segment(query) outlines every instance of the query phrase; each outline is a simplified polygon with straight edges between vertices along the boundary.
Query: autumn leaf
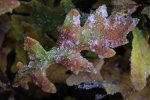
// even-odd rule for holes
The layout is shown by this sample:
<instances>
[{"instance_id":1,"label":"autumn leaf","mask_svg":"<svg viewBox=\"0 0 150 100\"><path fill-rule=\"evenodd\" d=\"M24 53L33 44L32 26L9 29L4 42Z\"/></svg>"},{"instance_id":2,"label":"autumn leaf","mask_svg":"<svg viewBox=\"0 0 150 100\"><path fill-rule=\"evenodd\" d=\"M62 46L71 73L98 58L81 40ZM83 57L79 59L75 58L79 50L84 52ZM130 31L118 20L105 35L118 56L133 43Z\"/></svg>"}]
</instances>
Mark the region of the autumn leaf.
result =
<instances>
[{"instance_id":1,"label":"autumn leaf","mask_svg":"<svg viewBox=\"0 0 150 100\"><path fill-rule=\"evenodd\" d=\"M66 80L67 85L70 86L78 85L82 83L86 83L90 82L94 80L94 81L98 81L99 82L103 80L103 79L99 70L101 70L101 68L104 62L103 59L97 59L93 61L93 63L95 67L98 72L96 73L82 72L80 72L80 73L76 75L77 74L71 74Z\"/></svg>"},{"instance_id":2,"label":"autumn leaf","mask_svg":"<svg viewBox=\"0 0 150 100\"><path fill-rule=\"evenodd\" d=\"M63 25L59 29L60 35L55 46L49 51L46 51L38 41L29 37L26 37L24 43L24 48L27 52L30 60L28 65L24 65L24 67L19 69L18 74L16 80L22 81L21 80L25 77L30 77L31 80L35 83L36 83L33 77L31 76L35 74L42 73L39 75L43 75L49 67L54 63L64 65L67 69L71 71L75 74L81 76L85 75L89 76L93 78L89 78L89 80L93 79L95 77L93 74L100 76L99 71L101 66L100 66L96 67L92 62L90 62L79 53L84 50L89 50L93 52L97 53L100 59L107 58L111 57L115 55L115 51L111 48L114 48L127 43L126 35L135 27L139 20L130 16L125 16L118 13L113 13L109 18L108 16L105 5L101 5L93 14L90 15L85 23L81 28L80 23L80 15L78 11L74 9L71 10L67 15ZM40 87L45 80L45 84L47 84L47 82L52 83L49 81L47 81L46 75L44 74L45 76L42 76L42 78L36 78L41 85L37 85ZM54 93L54 91L53 91L49 91L47 92ZM29 83L29 79L28 81L25 81L25 83ZM51 84L51 88L55 88L53 86ZM102 65L103 61L102 63L97 65ZM84 81L81 78L81 82ZM83 74L81 73L87 73L85 74L81 75ZM44 79L43 81L40 79ZM41 87L43 89L45 87ZM53 90L55 89L50 89Z\"/></svg>"},{"instance_id":3,"label":"autumn leaf","mask_svg":"<svg viewBox=\"0 0 150 100\"><path fill-rule=\"evenodd\" d=\"M49 50L52 46L56 45L55 44L54 40L57 38L58 34L57 30L56 30L58 26L62 24L64 19L64 13L65 15L64 9L68 7L64 7L64 4L61 4L61 8L59 4L59 6L54 6L54 2L52 0L48 1L38 0L33 0L29 2L23 1L19 2L22 4L17 8L16 8L14 12L11 16L11 19L9 23L10 29L10 30L7 34L7 41L5 41L6 47L10 50L15 50L16 55L15 60L11 68L12 70L12 72L16 72L16 67L15 67L18 61L20 61L23 63L27 63L27 56L24 50L23 49L23 44L24 36L26 35L31 37L41 42L41 43L46 50ZM68 4L72 3L68 0L66 1L62 0L66 5L66 3ZM13 41L13 45L9 43ZM45 1L46 3L46 4L44 3Z\"/></svg>"},{"instance_id":4,"label":"autumn leaf","mask_svg":"<svg viewBox=\"0 0 150 100\"><path fill-rule=\"evenodd\" d=\"M122 64L124 58L120 56L116 56L112 59L111 59L104 64L101 69L100 72L102 79L100 80L94 80L99 84L96 86L101 86L101 88L104 88L107 93L107 94L112 95L116 94L117 93L121 93L124 99L127 100L138 100L147 99L149 100L150 96L149 98L149 91L150 85L149 87L150 80L149 82L150 77L148 80L147 86L142 90L140 91L136 91L135 88L132 83L130 77L131 77L129 72L127 72L121 68L126 65ZM76 77L74 77L74 81L72 77L72 83L76 81ZM81 83L86 85L89 82L81 82ZM87 79L85 74L84 78L88 81L89 77ZM82 80L78 78L78 83L79 81L80 80ZM78 86L81 86L79 83ZM91 80L90 82L92 82ZM88 88L88 85L87 86ZM86 90L86 87L85 88Z\"/></svg>"},{"instance_id":5,"label":"autumn leaf","mask_svg":"<svg viewBox=\"0 0 150 100\"><path fill-rule=\"evenodd\" d=\"M54 93L56 92L56 88L55 87L47 78L45 72L46 74L46 68L43 68L47 66L47 67L53 62L47 63L49 62L45 60L47 59L48 61L48 57L47 53L39 43L39 42L35 40L28 37L25 40L24 45L25 47L23 48L27 51L29 51L28 53L30 60L31 60L27 66L25 64L25 67L22 63L18 63L17 66L18 70L18 74L15 79L14 81L14 85L16 86L20 85L25 88L28 89L28 83L32 80L37 86L41 87L42 90L49 93ZM33 52L36 52L36 54L35 56Z\"/></svg>"},{"instance_id":6,"label":"autumn leaf","mask_svg":"<svg viewBox=\"0 0 150 100\"><path fill-rule=\"evenodd\" d=\"M68 69L70 69L74 72L77 73L80 71L87 70L87 72L91 72L94 67L92 64L87 62L79 53L83 50L89 50L93 52L97 53L100 58L107 58L111 57L115 55L115 51L111 48L119 47L118 46L126 44L128 42L126 38L127 33L133 29L137 23L138 19L131 18L130 16L125 16L118 13L116 13L112 14L109 18L108 16L105 5L101 5L95 12L89 16L83 27L80 26L80 15L78 11L74 9L70 11L67 15L63 25L60 29L60 33L62 33L58 39L57 43L58 47L60 47L63 49L68 49L72 50L73 53L67 57L64 58L58 62L66 66L70 65ZM78 64L78 68L76 67Z\"/></svg>"},{"instance_id":7,"label":"autumn leaf","mask_svg":"<svg viewBox=\"0 0 150 100\"><path fill-rule=\"evenodd\" d=\"M50 82L48 78L47 78L45 73L41 72L39 72L31 74L31 78L36 85L40 87L41 87L41 88L44 92L51 93L56 93L56 89L53 83Z\"/></svg>"},{"instance_id":8,"label":"autumn leaf","mask_svg":"<svg viewBox=\"0 0 150 100\"><path fill-rule=\"evenodd\" d=\"M18 7L20 4L21 3L17 0L0 0L0 15L3 14L5 14L7 12L12 12L13 9Z\"/></svg>"},{"instance_id":9,"label":"autumn leaf","mask_svg":"<svg viewBox=\"0 0 150 100\"><path fill-rule=\"evenodd\" d=\"M150 49L148 43L148 36L140 30L137 28L135 29L134 29L133 33L133 37L134 37L132 42L132 46L131 61L131 76L132 82L134 86L136 89L137 90L141 90L145 87L147 82L146 81L146 80L148 77L150 73L150 60L149 62L150 56Z\"/></svg>"}]
</instances>

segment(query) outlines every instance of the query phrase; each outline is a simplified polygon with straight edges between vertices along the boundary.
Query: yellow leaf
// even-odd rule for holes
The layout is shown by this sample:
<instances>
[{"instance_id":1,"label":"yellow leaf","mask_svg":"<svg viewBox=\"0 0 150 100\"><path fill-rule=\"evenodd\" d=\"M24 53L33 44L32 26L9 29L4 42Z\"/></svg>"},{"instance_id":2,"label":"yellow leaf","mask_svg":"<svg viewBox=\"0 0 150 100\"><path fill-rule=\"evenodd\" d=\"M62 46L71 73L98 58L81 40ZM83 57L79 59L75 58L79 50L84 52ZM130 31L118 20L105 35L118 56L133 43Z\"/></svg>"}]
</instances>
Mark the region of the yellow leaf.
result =
<instances>
[{"instance_id":1,"label":"yellow leaf","mask_svg":"<svg viewBox=\"0 0 150 100\"><path fill-rule=\"evenodd\" d=\"M145 35L147 34L145 34L137 28L133 31L133 38L134 36L132 43L132 48L131 63L131 79L134 86L136 90L142 90L146 85L146 79L150 73L150 50L147 40L148 40L148 36Z\"/></svg>"}]
</instances>

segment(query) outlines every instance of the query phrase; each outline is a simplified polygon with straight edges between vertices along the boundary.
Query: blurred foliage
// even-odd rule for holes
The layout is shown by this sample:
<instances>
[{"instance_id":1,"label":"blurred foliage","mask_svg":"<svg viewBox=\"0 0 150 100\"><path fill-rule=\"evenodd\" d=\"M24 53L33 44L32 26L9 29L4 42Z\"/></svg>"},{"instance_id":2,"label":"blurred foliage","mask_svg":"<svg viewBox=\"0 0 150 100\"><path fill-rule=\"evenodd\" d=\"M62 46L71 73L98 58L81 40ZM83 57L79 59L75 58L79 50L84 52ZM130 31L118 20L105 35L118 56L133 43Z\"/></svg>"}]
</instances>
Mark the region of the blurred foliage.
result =
<instances>
[{"instance_id":1,"label":"blurred foliage","mask_svg":"<svg viewBox=\"0 0 150 100\"><path fill-rule=\"evenodd\" d=\"M0 15L3 14L5 14L7 12L12 12L13 9L18 7L20 4L21 3L17 0L0 0Z\"/></svg>"},{"instance_id":2,"label":"blurred foliage","mask_svg":"<svg viewBox=\"0 0 150 100\"><path fill-rule=\"evenodd\" d=\"M58 99L56 100L63 99L96 99L97 94L103 94L102 100L109 100L113 99L118 100L123 99L118 94L116 97L116 93L120 93L124 99L133 100L137 100L150 99L150 80L149 76L150 72L149 53L150 39L149 37L150 33L149 25L150 18L149 7L150 3L149 0L140 1L136 0L64 0L0 0L0 99L4 100L13 99L19 100L21 99L25 100L32 99ZM99 17L96 13L97 9L104 4L107 6L108 16L103 16ZM129 44L125 45L127 42L126 36L128 32L132 30L137 22L137 20L131 18L130 15L139 19L139 23L133 31L133 35L131 34L128 35ZM93 63L94 68L97 72L97 74L89 72L91 69L86 69L87 65ZM92 86L97 88L86 90L87 87L93 87L90 85L86 85L86 83L94 81L100 85L96 86L92 82ZM79 83L85 84L85 90L81 91L78 87ZM108 22L111 29L112 26L114 30L102 28ZM121 21L115 21L118 15L124 19ZM92 40L90 46L85 48L84 46L87 45L89 40ZM102 40L95 46L96 40ZM99 20L95 25L91 22ZM113 24L116 22L120 22L123 24ZM63 46L68 49L59 49ZM47 94L43 92L54 93L56 94ZM106 13L104 8L101 13ZM93 20L92 16L96 17L96 20ZM85 31L85 35L80 34L84 31ZM96 39L91 37L95 35ZM125 20L122 16L126 16ZM21 88L17 86L21 84ZM79 49L76 52L75 48ZM32 84L35 83L38 87ZM89 35L90 32L94 32L93 33ZM26 91L22 88L28 89ZM106 41L107 40L114 40L112 41ZM96 26L98 28L92 28ZM100 37L96 34L100 34ZM110 32L110 34L105 34ZM99 87L101 85L101 90ZM97 25L98 23L102 24Z\"/></svg>"}]
</instances>

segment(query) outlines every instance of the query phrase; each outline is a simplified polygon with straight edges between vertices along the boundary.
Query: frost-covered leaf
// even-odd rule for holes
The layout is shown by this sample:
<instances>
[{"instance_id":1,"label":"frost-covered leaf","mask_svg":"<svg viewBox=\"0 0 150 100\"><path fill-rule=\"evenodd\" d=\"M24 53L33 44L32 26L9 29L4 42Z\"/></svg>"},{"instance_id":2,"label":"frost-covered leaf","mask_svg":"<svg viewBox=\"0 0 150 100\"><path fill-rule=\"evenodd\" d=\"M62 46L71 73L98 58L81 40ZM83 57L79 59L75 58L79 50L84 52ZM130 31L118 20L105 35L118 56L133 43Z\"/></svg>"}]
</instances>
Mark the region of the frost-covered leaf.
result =
<instances>
[{"instance_id":1,"label":"frost-covered leaf","mask_svg":"<svg viewBox=\"0 0 150 100\"><path fill-rule=\"evenodd\" d=\"M24 65L24 67L20 69L19 69L16 80L20 81L24 79L24 77L30 77L31 80L35 83L31 75L38 74L39 72L43 75L50 66L51 65L55 63L63 65L69 70L73 72L72 78L69 77L68 80L71 80L76 78L77 81L71 82L73 81L67 82L72 85L84 82L95 80L98 78L98 80L101 80L99 71L103 62L100 62L100 66L96 66L81 55L81 51L85 50L89 50L93 52L97 53L100 59L107 58L111 57L115 55L115 51L111 48L114 48L127 43L127 40L126 35L135 27L138 22L138 19L134 18L133 18L129 15L125 16L118 13L113 13L109 18L108 16L105 5L101 5L93 14L90 15L84 25L81 28L80 21L80 15L78 11L74 9L71 10L67 15L63 25L59 28L59 32L61 33L57 41L56 46L51 49L50 51L46 51L38 41L29 37L26 37L24 43L24 48L27 52L30 60L28 64L29 65ZM39 79L43 79L45 80L40 80L40 82L46 81L47 79L45 73L43 77ZM54 93L54 91L49 91L50 93ZM42 85L38 85L39 87Z\"/></svg>"},{"instance_id":2,"label":"frost-covered leaf","mask_svg":"<svg viewBox=\"0 0 150 100\"><path fill-rule=\"evenodd\" d=\"M145 14L150 18L150 6L146 6L142 11L142 12L140 13Z\"/></svg>"},{"instance_id":3,"label":"frost-covered leaf","mask_svg":"<svg viewBox=\"0 0 150 100\"><path fill-rule=\"evenodd\" d=\"M44 91L50 93L54 93L56 92L56 88L55 87L47 78L45 72L46 74L46 68L50 66L49 65L53 62L52 61L48 62L48 60L50 60L47 54L47 53L39 43L39 42L31 38L27 37L25 40L24 45L24 49L29 52L28 53L30 60L31 60L28 65L24 65L21 63L20 63L17 65L18 69L18 75L17 75L15 80L14 83L16 85L22 85L20 86L27 88L28 90L28 86L27 84L31 81L32 81Z\"/></svg>"},{"instance_id":4,"label":"frost-covered leaf","mask_svg":"<svg viewBox=\"0 0 150 100\"><path fill-rule=\"evenodd\" d=\"M150 60L149 62L150 56L150 48L148 44L148 36L143 32L137 28L133 31L133 38L134 36L132 43L132 48L131 63L131 76L132 82L136 89L137 90L142 90L146 85L146 80L150 73Z\"/></svg>"},{"instance_id":5,"label":"frost-covered leaf","mask_svg":"<svg viewBox=\"0 0 150 100\"><path fill-rule=\"evenodd\" d=\"M20 2L17 0L0 0L0 15L3 14L5 14L7 12L12 12L12 10L20 5Z\"/></svg>"},{"instance_id":6,"label":"frost-covered leaf","mask_svg":"<svg viewBox=\"0 0 150 100\"><path fill-rule=\"evenodd\" d=\"M100 70L102 66L104 61L102 60L104 59L98 59L100 60L95 60L93 63L97 71L98 70L98 72L96 73L80 72L78 75L73 74L68 77L66 81L67 85L69 86L78 85L82 83L87 83L93 81L93 80L98 81L102 81L102 77L100 72L99 71Z\"/></svg>"},{"instance_id":7,"label":"frost-covered leaf","mask_svg":"<svg viewBox=\"0 0 150 100\"><path fill-rule=\"evenodd\" d=\"M34 83L41 88L44 92L51 93L56 93L56 88L53 83L50 82L46 76L47 75L43 72L39 72L31 74L31 78Z\"/></svg>"},{"instance_id":8,"label":"frost-covered leaf","mask_svg":"<svg viewBox=\"0 0 150 100\"><path fill-rule=\"evenodd\" d=\"M108 16L105 5L102 5L92 14L89 16L82 28L80 25L80 15L78 11L74 9L69 12L66 17L64 24L60 29L60 33L61 33L60 37L58 39L57 43L58 47L60 47L66 49L68 48L73 50L74 53L73 53L67 57L61 60L60 59L60 63L66 66L70 65L69 66L69 69L76 73L80 71L87 70L85 71L91 72L94 67L94 66L86 61L79 53L83 50L90 50L93 52L97 53L100 58L106 58L111 57L115 55L115 51L111 48L119 47L118 46L126 44L128 42L126 38L127 33L133 29L136 25L138 21L138 19L131 18L128 14L128 16L121 15L120 13L113 13L109 18ZM79 68L75 68L78 67L74 64L77 64Z\"/></svg>"},{"instance_id":9,"label":"frost-covered leaf","mask_svg":"<svg viewBox=\"0 0 150 100\"><path fill-rule=\"evenodd\" d=\"M63 3L61 6L63 7L58 6L54 6L53 2L52 2L53 0L44 1L42 0L33 0L29 2L21 1L21 6L16 9L15 9L14 13L11 17L10 25L11 27L10 31L7 34L7 40L5 44L6 44L7 48L8 48L11 50L15 50L16 55L15 60L14 64L13 62L12 71L15 72L16 72L16 68L15 67L18 61L20 61L23 63L27 63L27 56L23 49L23 44L24 36L26 35L31 37L41 42L41 43L46 50L48 50L53 46L55 45L54 39L55 40L58 34L57 34L58 32L56 31L58 26L62 24L64 19L64 7ZM9 42L13 42L13 46L11 43L11 46ZM65 3L69 2L69 0L65 2ZM52 37L51 39L49 36L49 35Z\"/></svg>"}]
</instances>

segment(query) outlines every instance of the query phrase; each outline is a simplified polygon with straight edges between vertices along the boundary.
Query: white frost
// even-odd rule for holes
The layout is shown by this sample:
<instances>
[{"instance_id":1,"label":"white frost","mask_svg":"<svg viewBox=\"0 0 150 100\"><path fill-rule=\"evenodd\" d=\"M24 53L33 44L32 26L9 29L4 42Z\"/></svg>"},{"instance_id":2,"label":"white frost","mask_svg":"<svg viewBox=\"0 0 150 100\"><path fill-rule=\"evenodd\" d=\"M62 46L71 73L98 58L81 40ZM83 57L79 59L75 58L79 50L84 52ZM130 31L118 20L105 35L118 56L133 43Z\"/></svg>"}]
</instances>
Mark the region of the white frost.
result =
<instances>
[{"instance_id":1,"label":"white frost","mask_svg":"<svg viewBox=\"0 0 150 100\"><path fill-rule=\"evenodd\" d=\"M91 14L88 18L89 25L92 29L92 27L95 23L96 22L94 14Z\"/></svg>"},{"instance_id":2,"label":"white frost","mask_svg":"<svg viewBox=\"0 0 150 100\"><path fill-rule=\"evenodd\" d=\"M76 16L73 16L73 24L77 26L80 25L80 15Z\"/></svg>"},{"instance_id":3,"label":"white frost","mask_svg":"<svg viewBox=\"0 0 150 100\"><path fill-rule=\"evenodd\" d=\"M99 7L96 12L97 13L101 15L106 18L107 17L108 17L107 9L106 5L103 5Z\"/></svg>"},{"instance_id":4,"label":"white frost","mask_svg":"<svg viewBox=\"0 0 150 100\"><path fill-rule=\"evenodd\" d=\"M91 14L88 18L89 21L93 23L95 23L96 22L94 14Z\"/></svg>"},{"instance_id":5,"label":"white frost","mask_svg":"<svg viewBox=\"0 0 150 100\"><path fill-rule=\"evenodd\" d=\"M83 83L78 85L77 87L80 89L86 89L87 90L95 88L103 88L102 84L98 82L94 81L91 81L93 82Z\"/></svg>"}]
</instances>

